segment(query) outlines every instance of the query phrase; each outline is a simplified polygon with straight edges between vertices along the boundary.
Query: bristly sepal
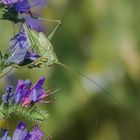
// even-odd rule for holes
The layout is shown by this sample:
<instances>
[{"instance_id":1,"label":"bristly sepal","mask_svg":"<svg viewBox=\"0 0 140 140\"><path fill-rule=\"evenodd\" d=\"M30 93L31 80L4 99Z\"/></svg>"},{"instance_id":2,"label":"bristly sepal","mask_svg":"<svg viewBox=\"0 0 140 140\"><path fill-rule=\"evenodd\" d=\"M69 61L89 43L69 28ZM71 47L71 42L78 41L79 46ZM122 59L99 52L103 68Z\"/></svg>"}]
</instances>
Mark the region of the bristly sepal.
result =
<instances>
[{"instance_id":1,"label":"bristly sepal","mask_svg":"<svg viewBox=\"0 0 140 140\"><path fill-rule=\"evenodd\" d=\"M49 115L47 112L48 111L42 110L34 106L32 107L24 107L20 104L13 104L9 105L4 103L5 104L1 104L0 107L0 119L4 119L8 118L12 115L14 115L12 114L18 115L25 118L25 119L33 121L41 122L47 119Z\"/></svg>"}]
</instances>

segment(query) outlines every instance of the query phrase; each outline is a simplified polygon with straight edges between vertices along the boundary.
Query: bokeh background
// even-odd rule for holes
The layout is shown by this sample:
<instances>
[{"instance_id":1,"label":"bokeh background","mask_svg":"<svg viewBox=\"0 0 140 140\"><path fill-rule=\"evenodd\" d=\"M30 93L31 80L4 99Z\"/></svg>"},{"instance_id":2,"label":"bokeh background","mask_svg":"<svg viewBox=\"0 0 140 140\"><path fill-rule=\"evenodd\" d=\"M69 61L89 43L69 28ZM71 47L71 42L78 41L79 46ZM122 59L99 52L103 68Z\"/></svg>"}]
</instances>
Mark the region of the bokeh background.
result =
<instances>
[{"instance_id":1,"label":"bokeh background","mask_svg":"<svg viewBox=\"0 0 140 140\"><path fill-rule=\"evenodd\" d=\"M46 81L45 86L50 87L58 87L59 91L54 94L55 102L49 105L43 105L42 107L47 109L50 114L48 121L44 122L42 128L47 134L52 134L54 140L140 140L140 23L140 0L56 0L47 0L43 8L37 9L43 18L54 19L60 19L63 23L56 33L52 41L55 51L60 61L70 66L70 71L55 65L50 67L44 66L40 69L32 69L30 70L26 68L17 69L0 81L0 90L4 92L7 84L11 84L16 85L18 79L30 79L34 82L41 76L46 76ZM0 46L2 51L6 50L7 46L9 46L9 40L13 34L14 30L10 22L4 21L0 21ZM18 121L24 118L13 116L5 122L0 121L1 128L6 126L11 129L15 127ZM71 71L71 69L75 69L96 81L102 88L96 85L85 77ZM43 22L46 28L47 33L51 32L55 25L55 23L45 23ZM80 80L80 84L76 82Z\"/></svg>"}]
</instances>

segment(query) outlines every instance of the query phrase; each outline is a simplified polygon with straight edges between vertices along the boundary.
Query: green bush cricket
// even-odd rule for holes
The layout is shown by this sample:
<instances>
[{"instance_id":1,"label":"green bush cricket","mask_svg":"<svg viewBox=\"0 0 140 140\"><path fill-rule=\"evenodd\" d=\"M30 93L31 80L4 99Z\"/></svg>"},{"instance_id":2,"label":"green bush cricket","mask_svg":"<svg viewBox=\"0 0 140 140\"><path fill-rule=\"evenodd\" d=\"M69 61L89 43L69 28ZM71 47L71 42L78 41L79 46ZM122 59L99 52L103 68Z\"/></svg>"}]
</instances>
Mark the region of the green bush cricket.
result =
<instances>
[{"instance_id":1,"label":"green bush cricket","mask_svg":"<svg viewBox=\"0 0 140 140\"><path fill-rule=\"evenodd\" d=\"M49 66L54 64L58 64L61 62L59 62L57 57L53 49L53 46L50 41L52 38L56 30L57 30L61 23L59 20L46 20L49 21L53 21L57 22L57 25L50 35L47 38L43 32L39 32L39 33L33 30L32 30L24 24L23 25L26 35L28 42L29 47L32 51L32 48L36 53L40 55L40 58L33 62L34 63L29 64L29 66L33 65L34 66L38 66L42 64L43 63L47 63L45 64Z\"/></svg>"},{"instance_id":2,"label":"green bush cricket","mask_svg":"<svg viewBox=\"0 0 140 140\"><path fill-rule=\"evenodd\" d=\"M47 20L46 18L46 21L52 22L56 22L57 24L53 31L46 37L44 33L40 32L39 33L31 29L24 24L23 25L27 38L30 49L32 50L32 49L40 55L40 58L28 65L27 66L31 68L34 67L40 67L40 65L45 64L48 66L55 64L57 64L70 71L78 74L87 79L92 83L94 84L101 89L108 95L112 98L119 104L121 105L121 103L107 90L99 84L94 80L84 74L79 71L75 70L68 66L60 62L57 57L53 49L53 46L50 41L54 35L54 34L58 28L61 24L62 23L58 20ZM85 90L81 84L79 80L75 79L84 90L85 95L87 96Z\"/></svg>"}]
</instances>

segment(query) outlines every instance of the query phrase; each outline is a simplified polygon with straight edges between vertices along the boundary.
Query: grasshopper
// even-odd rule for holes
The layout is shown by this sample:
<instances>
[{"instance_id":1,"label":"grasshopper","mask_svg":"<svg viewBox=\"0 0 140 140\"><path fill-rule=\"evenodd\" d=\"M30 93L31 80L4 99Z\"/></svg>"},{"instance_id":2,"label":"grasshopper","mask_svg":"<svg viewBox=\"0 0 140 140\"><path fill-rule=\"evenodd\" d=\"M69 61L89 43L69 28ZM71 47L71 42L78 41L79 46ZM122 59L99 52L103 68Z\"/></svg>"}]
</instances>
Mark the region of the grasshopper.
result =
<instances>
[{"instance_id":1,"label":"grasshopper","mask_svg":"<svg viewBox=\"0 0 140 140\"><path fill-rule=\"evenodd\" d=\"M61 23L59 20L46 20L49 21L53 21L57 22L57 24L55 28L50 35L49 34L47 38L43 32L36 32L36 31L31 29L28 27L27 27L25 23L23 25L26 35L28 42L29 48L37 53L40 57L36 60L27 66L30 66L28 67L40 66L40 65L45 63L45 64L49 66L55 64L60 64L60 62L59 62L57 57L53 49L53 46L50 41L51 41L52 38L56 30L57 30Z\"/></svg>"}]
</instances>

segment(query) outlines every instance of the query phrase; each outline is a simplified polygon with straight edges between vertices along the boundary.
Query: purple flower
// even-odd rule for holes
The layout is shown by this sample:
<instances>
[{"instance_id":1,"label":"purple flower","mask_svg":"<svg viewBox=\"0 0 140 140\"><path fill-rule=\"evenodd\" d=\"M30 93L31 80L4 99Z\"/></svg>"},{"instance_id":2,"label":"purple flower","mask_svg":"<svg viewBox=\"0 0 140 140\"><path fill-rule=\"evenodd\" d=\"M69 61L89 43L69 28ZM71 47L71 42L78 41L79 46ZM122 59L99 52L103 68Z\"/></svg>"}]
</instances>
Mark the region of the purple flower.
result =
<instances>
[{"instance_id":1,"label":"purple flower","mask_svg":"<svg viewBox=\"0 0 140 140\"><path fill-rule=\"evenodd\" d=\"M24 122L20 122L17 126L16 130L14 131L12 139L15 140L20 140L21 136L24 137L26 136L28 132L25 128L26 128L26 124Z\"/></svg>"},{"instance_id":2,"label":"purple flower","mask_svg":"<svg viewBox=\"0 0 140 140\"><path fill-rule=\"evenodd\" d=\"M27 26L34 30L36 30L38 32L43 32L45 30L41 23L42 22L38 19L37 18L25 17L25 21Z\"/></svg>"},{"instance_id":3,"label":"purple flower","mask_svg":"<svg viewBox=\"0 0 140 140\"><path fill-rule=\"evenodd\" d=\"M34 128L33 132L31 132L31 139L34 140L38 140L42 139L42 138L44 134L41 130L40 132L38 125L37 124Z\"/></svg>"},{"instance_id":4,"label":"purple flower","mask_svg":"<svg viewBox=\"0 0 140 140\"><path fill-rule=\"evenodd\" d=\"M5 103L9 104L10 103L10 99L11 99L14 88L13 90L13 86L9 85L6 90L6 93L2 95L2 99L4 102Z\"/></svg>"},{"instance_id":5,"label":"purple flower","mask_svg":"<svg viewBox=\"0 0 140 140\"><path fill-rule=\"evenodd\" d=\"M29 92L29 96L32 100L34 102L39 102L37 101L41 100L46 97L46 90L42 87L45 80L45 77L41 77L33 86Z\"/></svg>"},{"instance_id":6,"label":"purple flower","mask_svg":"<svg viewBox=\"0 0 140 140\"><path fill-rule=\"evenodd\" d=\"M24 82L23 80L19 80L14 94L14 102L16 103L20 103L24 97L25 97L29 90L31 86L31 82L28 80L27 80Z\"/></svg>"},{"instance_id":7,"label":"purple flower","mask_svg":"<svg viewBox=\"0 0 140 140\"><path fill-rule=\"evenodd\" d=\"M47 95L46 94L46 90L42 87L45 80L44 76L43 78L42 76L30 89L24 98L23 97L22 104L24 106L28 106L32 103L34 103L42 101Z\"/></svg>"},{"instance_id":8,"label":"purple flower","mask_svg":"<svg viewBox=\"0 0 140 140\"><path fill-rule=\"evenodd\" d=\"M31 7L30 6L29 0L18 0L18 2L13 5L15 10L18 12L23 13L28 13L29 12Z\"/></svg>"},{"instance_id":9,"label":"purple flower","mask_svg":"<svg viewBox=\"0 0 140 140\"><path fill-rule=\"evenodd\" d=\"M9 136L8 131L9 130L3 129L2 132L2 137L0 137L0 140L42 140L44 134L39 128L37 125L35 126L33 131L31 132L26 129L26 124L24 122L20 122L17 126L17 127L14 132L12 137Z\"/></svg>"},{"instance_id":10,"label":"purple flower","mask_svg":"<svg viewBox=\"0 0 140 140\"><path fill-rule=\"evenodd\" d=\"M10 7L13 7L14 10L20 13L24 13L28 14L30 11L32 7L39 6L43 6L44 4L44 0L34 0L34 1L30 3L30 1L28 0L1 0L2 3Z\"/></svg>"},{"instance_id":11,"label":"purple flower","mask_svg":"<svg viewBox=\"0 0 140 140\"><path fill-rule=\"evenodd\" d=\"M29 12L31 7L30 8L30 4L29 0L1 0L2 3L10 7L13 7L14 10L21 13L28 13Z\"/></svg>"},{"instance_id":12,"label":"purple flower","mask_svg":"<svg viewBox=\"0 0 140 140\"><path fill-rule=\"evenodd\" d=\"M2 3L6 5L10 5L18 2L20 0L1 0Z\"/></svg>"},{"instance_id":13,"label":"purple flower","mask_svg":"<svg viewBox=\"0 0 140 140\"><path fill-rule=\"evenodd\" d=\"M44 76L43 78L42 76L33 86L30 80L24 80L26 81L20 80L18 80L18 83L14 92L13 87L14 86L9 86L8 85L7 90L5 94L3 94L2 99L3 102L9 105L11 103L17 104L21 104L22 106L27 107L34 105L36 103L41 102L45 99L43 98L49 97L47 96L51 94L46 94L50 92L48 92L43 88L43 84L45 80Z\"/></svg>"},{"instance_id":14,"label":"purple flower","mask_svg":"<svg viewBox=\"0 0 140 140\"><path fill-rule=\"evenodd\" d=\"M8 136L8 132L9 133L7 129L3 129L1 130L2 132L2 138L0 138L0 140L11 140L11 137Z\"/></svg>"},{"instance_id":15,"label":"purple flower","mask_svg":"<svg viewBox=\"0 0 140 140\"><path fill-rule=\"evenodd\" d=\"M26 54L28 50L28 44L26 36L24 32L20 32L20 33L15 36L15 37L11 39L10 43L10 47L9 51L10 55L9 54L8 62L13 63L20 64L24 61Z\"/></svg>"},{"instance_id":16,"label":"purple flower","mask_svg":"<svg viewBox=\"0 0 140 140\"><path fill-rule=\"evenodd\" d=\"M31 10L32 7L36 7L36 6L40 7L44 5L45 5L45 1L43 0L33 0L31 3L30 0L2 0L1 2L6 5L5 10L8 11L4 14L3 15L4 19L7 19L11 21L16 23L20 22L24 22L24 20L29 27L30 25L30 28L40 32L44 31L44 29L42 25L41 24L40 20L37 19L35 14L32 13Z\"/></svg>"},{"instance_id":17,"label":"purple flower","mask_svg":"<svg viewBox=\"0 0 140 140\"><path fill-rule=\"evenodd\" d=\"M11 39L10 44L9 52L9 56L7 60L7 63L21 64L24 63L25 60L29 60L33 61L39 57L38 55L31 51L29 49L28 43L25 32L22 32L18 33L15 37Z\"/></svg>"}]
</instances>

